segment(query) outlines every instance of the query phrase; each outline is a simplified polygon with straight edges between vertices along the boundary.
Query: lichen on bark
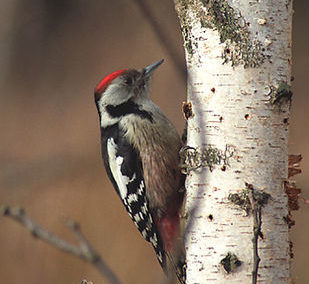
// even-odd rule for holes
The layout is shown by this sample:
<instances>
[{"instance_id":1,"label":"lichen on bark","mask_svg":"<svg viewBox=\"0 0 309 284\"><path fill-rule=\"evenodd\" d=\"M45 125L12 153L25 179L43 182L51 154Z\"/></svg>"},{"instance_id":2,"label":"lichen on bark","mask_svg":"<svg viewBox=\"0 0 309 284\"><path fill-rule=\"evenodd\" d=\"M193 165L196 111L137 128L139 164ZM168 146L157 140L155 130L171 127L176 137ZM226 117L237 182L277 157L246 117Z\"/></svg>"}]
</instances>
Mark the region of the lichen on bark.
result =
<instances>
[{"instance_id":1,"label":"lichen on bark","mask_svg":"<svg viewBox=\"0 0 309 284\"><path fill-rule=\"evenodd\" d=\"M232 272L238 267L239 267L242 263L234 253L230 252L228 252L226 256L220 261L220 263L223 267L227 273L231 273Z\"/></svg>"},{"instance_id":2,"label":"lichen on bark","mask_svg":"<svg viewBox=\"0 0 309 284\"><path fill-rule=\"evenodd\" d=\"M217 30L219 34L221 43L224 44L222 54L223 64L229 63L233 66L243 65L244 68L253 67L257 67L264 63L265 55L263 54L264 48L259 40L251 38L247 27L249 24L237 9L230 6L226 0L190 0L186 1L182 0L175 0L175 6L180 20L184 41L184 46L187 50L187 54L192 56L193 50L192 46L195 41L194 37L192 36L190 22L188 15L189 12L193 13L200 22L201 26L204 28Z\"/></svg>"},{"instance_id":3,"label":"lichen on bark","mask_svg":"<svg viewBox=\"0 0 309 284\"><path fill-rule=\"evenodd\" d=\"M175 8L177 12L180 23L182 33L184 41L184 47L186 50L187 54L192 55L193 51L192 44L192 36L191 31L192 27L189 23L187 14L189 9L187 8L192 5L193 5L194 1L190 0L189 1L183 0L174 0L175 4Z\"/></svg>"},{"instance_id":4,"label":"lichen on bark","mask_svg":"<svg viewBox=\"0 0 309 284\"><path fill-rule=\"evenodd\" d=\"M229 160L233 155L234 151L234 147L230 145L226 145L225 150L223 151L211 145L206 145L206 147L202 149L197 149L193 147L185 146L180 150L180 157L181 161L180 163L180 167L185 175L190 171L205 167L212 171L216 165L222 165L221 170L225 172L226 166L229 166Z\"/></svg>"},{"instance_id":5,"label":"lichen on bark","mask_svg":"<svg viewBox=\"0 0 309 284\"><path fill-rule=\"evenodd\" d=\"M287 82L281 81L278 86L270 86L269 100L272 105L280 105L284 102L288 102L291 103L293 93L291 89L291 86L286 83Z\"/></svg>"},{"instance_id":6,"label":"lichen on bark","mask_svg":"<svg viewBox=\"0 0 309 284\"><path fill-rule=\"evenodd\" d=\"M227 1L221 0L202 0L202 2L207 11L207 17L205 19L204 26L214 28L219 31L221 43L226 43L223 52L222 51L223 64L231 62L231 66L243 65L245 68L250 67L259 67L264 61L264 57L262 44L257 40L250 39L250 35L247 28L248 24L244 18L238 10L230 6Z\"/></svg>"}]
</instances>

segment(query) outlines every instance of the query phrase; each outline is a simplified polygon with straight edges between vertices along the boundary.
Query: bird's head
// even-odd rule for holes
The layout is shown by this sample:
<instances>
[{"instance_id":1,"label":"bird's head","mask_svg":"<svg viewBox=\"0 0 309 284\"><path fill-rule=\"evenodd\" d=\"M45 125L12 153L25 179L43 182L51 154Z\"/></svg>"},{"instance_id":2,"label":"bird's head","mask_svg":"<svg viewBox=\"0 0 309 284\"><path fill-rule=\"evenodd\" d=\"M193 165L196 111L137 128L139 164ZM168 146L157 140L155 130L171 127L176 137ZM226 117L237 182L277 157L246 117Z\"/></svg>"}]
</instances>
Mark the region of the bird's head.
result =
<instances>
[{"instance_id":1,"label":"bird's head","mask_svg":"<svg viewBox=\"0 0 309 284\"><path fill-rule=\"evenodd\" d=\"M140 70L130 69L122 69L114 72L102 79L95 89L95 99L97 106L103 106L112 105L114 106L122 104L128 101L132 101L138 103L139 101L149 97L149 90L152 72L164 61L162 59Z\"/></svg>"}]
</instances>

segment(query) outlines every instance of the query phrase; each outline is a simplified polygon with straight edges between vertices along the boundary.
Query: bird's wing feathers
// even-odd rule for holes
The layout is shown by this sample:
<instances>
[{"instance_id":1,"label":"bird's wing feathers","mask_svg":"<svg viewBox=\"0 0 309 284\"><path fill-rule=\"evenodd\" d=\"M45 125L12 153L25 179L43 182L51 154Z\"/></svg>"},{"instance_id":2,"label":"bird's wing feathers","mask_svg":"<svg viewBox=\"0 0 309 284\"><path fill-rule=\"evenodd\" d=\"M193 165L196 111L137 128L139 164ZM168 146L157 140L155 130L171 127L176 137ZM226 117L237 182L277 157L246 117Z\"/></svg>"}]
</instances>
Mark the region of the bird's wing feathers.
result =
<instances>
[{"instance_id":1,"label":"bird's wing feathers","mask_svg":"<svg viewBox=\"0 0 309 284\"><path fill-rule=\"evenodd\" d=\"M165 267L166 263L166 258L161 237L155 225L153 218L149 209L148 200L146 194L145 181L144 183L142 164L138 153L129 142L125 139L123 135L119 135L119 129L111 129L107 132L105 128L102 137L102 153L105 157L104 161L109 161L105 165L108 174L116 190L127 210L129 215L143 236L147 241L151 242L155 250L158 259L162 267Z\"/></svg>"}]
</instances>

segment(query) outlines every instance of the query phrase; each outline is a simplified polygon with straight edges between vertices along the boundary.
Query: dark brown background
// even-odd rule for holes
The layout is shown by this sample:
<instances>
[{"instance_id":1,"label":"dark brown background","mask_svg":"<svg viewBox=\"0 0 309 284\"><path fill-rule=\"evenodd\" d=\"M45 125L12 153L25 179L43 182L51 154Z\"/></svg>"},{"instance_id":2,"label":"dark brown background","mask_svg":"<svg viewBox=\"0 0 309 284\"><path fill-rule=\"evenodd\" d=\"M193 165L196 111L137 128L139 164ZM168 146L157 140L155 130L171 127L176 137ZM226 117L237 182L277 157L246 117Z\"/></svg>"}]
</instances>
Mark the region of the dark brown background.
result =
<instances>
[{"instance_id":1,"label":"dark brown background","mask_svg":"<svg viewBox=\"0 0 309 284\"><path fill-rule=\"evenodd\" d=\"M185 99L185 82L164 47L160 43L145 16L133 1L34 0L20 1L15 0L2 2L0 21L0 80L1 84L0 105L0 161L0 203L19 205L27 209L28 214L45 226L69 240L74 240L62 223L63 216L80 221L83 230L89 239L125 283L156 283L163 276L151 247L142 238L128 217L105 174L100 156L99 123L93 99L93 88L102 77L115 70L128 67L140 68L162 58L166 60L154 76L152 97L168 115L180 131L184 124L181 113L181 104ZM10 220L0 217L0 278L2 283L75 284L86 278L97 283L104 283L100 276L89 264L55 249L38 240L34 240L28 232ZM303 174L297 177L298 184L303 190L303 194L308 197L309 171L308 125L309 121L308 79L309 63L308 48L309 2L298 0L295 4L293 43L293 71L295 78L293 85L294 93L290 126L290 153L302 153L304 160L302 164ZM293 277L300 283L309 283L308 254L309 230L308 226L309 208L302 204L301 210L295 213L296 225L292 230L291 237L294 243ZM172 1L147 1L162 31L169 39L169 45L184 67L182 40Z\"/></svg>"}]
</instances>

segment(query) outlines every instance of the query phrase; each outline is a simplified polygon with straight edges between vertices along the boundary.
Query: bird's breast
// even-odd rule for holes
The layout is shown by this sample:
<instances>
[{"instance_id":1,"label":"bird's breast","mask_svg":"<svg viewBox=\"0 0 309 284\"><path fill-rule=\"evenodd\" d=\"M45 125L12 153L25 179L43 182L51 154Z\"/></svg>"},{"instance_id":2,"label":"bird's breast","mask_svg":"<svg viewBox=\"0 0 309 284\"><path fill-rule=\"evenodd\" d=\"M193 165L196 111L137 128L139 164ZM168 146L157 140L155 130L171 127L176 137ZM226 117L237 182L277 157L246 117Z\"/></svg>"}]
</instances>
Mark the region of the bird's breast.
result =
<instances>
[{"instance_id":1,"label":"bird's breast","mask_svg":"<svg viewBox=\"0 0 309 284\"><path fill-rule=\"evenodd\" d=\"M163 215L172 202L177 202L179 190L181 186L181 175L179 167L179 151L182 144L179 136L174 126L164 117L154 117L153 122L146 119L141 119L137 118L132 115L121 121L121 126L129 142L132 144L139 154L142 162L145 184L150 207L154 210L159 207Z\"/></svg>"}]
</instances>

